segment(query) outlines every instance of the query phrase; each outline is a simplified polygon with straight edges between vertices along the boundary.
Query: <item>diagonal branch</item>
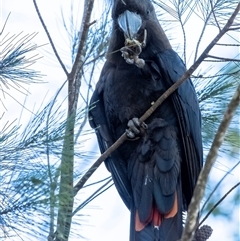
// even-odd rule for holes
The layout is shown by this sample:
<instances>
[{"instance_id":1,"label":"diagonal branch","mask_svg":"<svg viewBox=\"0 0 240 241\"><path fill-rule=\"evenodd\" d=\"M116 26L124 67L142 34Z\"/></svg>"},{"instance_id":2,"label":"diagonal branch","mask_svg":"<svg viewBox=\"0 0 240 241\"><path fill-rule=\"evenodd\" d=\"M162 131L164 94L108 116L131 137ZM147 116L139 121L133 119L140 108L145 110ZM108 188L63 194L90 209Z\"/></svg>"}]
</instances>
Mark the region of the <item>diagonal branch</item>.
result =
<instances>
[{"instance_id":1,"label":"diagonal branch","mask_svg":"<svg viewBox=\"0 0 240 241\"><path fill-rule=\"evenodd\" d=\"M240 85L236 91L231 101L228 106L228 108L220 125L206 160L205 165L200 174L194 191L193 197L189 206L187 219L185 224L185 228L182 237L181 241L188 241L192 240L196 226L200 202L202 200L207 182L208 176L217 156L218 150L222 143L226 132L234 113L240 102ZM228 31L232 24L235 18L240 10L240 1L235 10L222 30L211 43L206 49L210 49L205 53L205 57L211 49L211 45L213 45Z\"/></svg>"},{"instance_id":2,"label":"diagonal branch","mask_svg":"<svg viewBox=\"0 0 240 241\"><path fill-rule=\"evenodd\" d=\"M199 227L201 226L208 217L214 210L227 196L236 188L240 185L240 182L239 182L233 186L229 191L228 189L228 192L224 194L224 196L216 203L214 205L205 216L201 221L198 226Z\"/></svg>"},{"instance_id":3,"label":"diagonal branch","mask_svg":"<svg viewBox=\"0 0 240 241\"><path fill-rule=\"evenodd\" d=\"M7 17L3 25L2 30L0 30L0 36L1 36L6 26L8 20L11 13L12 12L10 12Z\"/></svg>"},{"instance_id":4,"label":"diagonal branch","mask_svg":"<svg viewBox=\"0 0 240 241\"><path fill-rule=\"evenodd\" d=\"M220 125L216 134L209 152L207 156L205 164L199 176L196 187L194 191L193 197L189 206L188 212L188 216L186 221L183 235L181 241L188 241L192 240L197 224L197 220L200 201L202 200L210 171L215 161L220 147L224 139L225 134L227 130L231 120L236 110L240 103L240 85L236 91L232 99L229 104L227 109L224 115L224 117Z\"/></svg>"},{"instance_id":5,"label":"diagonal branch","mask_svg":"<svg viewBox=\"0 0 240 241\"><path fill-rule=\"evenodd\" d=\"M176 82L166 91L157 100L144 114L139 120L140 122L141 123L145 121L163 102L166 98L170 96L183 82L187 80L198 67L204 60L208 55L210 51L216 44L223 35L228 31L232 24L240 9L240 2L237 7L225 26L224 27L221 32L217 35L207 47L197 60L185 73L180 79ZM123 133L121 137L110 147L105 151L89 169L74 187L74 197L78 192L84 185L89 178L106 158L114 151L126 141L127 139L126 133Z\"/></svg>"},{"instance_id":6,"label":"diagonal branch","mask_svg":"<svg viewBox=\"0 0 240 241\"><path fill-rule=\"evenodd\" d=\"M44 29L49 40L51 46L55 55L63 70L66 75L67 76L68 76L68 72L59 55L56 49L49 32L47 29L47 28L41 15L37 5L36 0L33 0L34 6L40 21Z\"/></svg>"},{"instance_id":7,"label":"diagonal branch","mask_svg":"<svg viewBox=\"0 0 240 241\"><path fill-rule=\"evenodd\" d=\"M221 30L221 29L216 16L215 13L213 2L214 1L210 0L211 7L211 11L210 15L212 13L216 24L219 30L220 32Z\"/></svg>"}]
</instances>

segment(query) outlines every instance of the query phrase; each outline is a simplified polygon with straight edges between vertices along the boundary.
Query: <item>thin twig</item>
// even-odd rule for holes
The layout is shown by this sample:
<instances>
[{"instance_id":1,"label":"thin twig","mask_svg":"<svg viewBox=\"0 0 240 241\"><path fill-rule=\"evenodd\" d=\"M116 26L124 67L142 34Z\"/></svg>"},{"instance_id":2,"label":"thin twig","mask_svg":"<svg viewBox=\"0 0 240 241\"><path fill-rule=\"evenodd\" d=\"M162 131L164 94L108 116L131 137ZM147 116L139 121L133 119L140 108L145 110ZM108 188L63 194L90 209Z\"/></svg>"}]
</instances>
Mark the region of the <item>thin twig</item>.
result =
<instances>
[{"instance_id":1,"label":"thin twig","mask_svg":"<svg viewBox=\"0 0 240 241\"><path fill-rule=\"evenodd\" d=\"M211 8L212 10L211 11L215 20L217 26L220 32L221 30L221 29L216 17L213 4L212 0L210 0Z\"/></svg>"},{"instance_id":2,"label":"thin twig","mask_svg":"<svg viewBox=\"0 0 240 241\"><path fill-rule=\"evenodd\" d=\"M145 121L162 103L165 99L175 91L183 82L187 80L198 67L207 56L209 52L219 40L228 30L237 14L240 8L240 2L237 8L232 15L225 26L222 30L212 41L207 47L197 60L185 73L181 78L159 97L159 99L145 112L143 116L139 119L140 123ZM123 133L118 140L103 153L89 169L74 187L74 197L78 192L84 185L89 178L106 158L114 151L126 141L127 139L126 133Z\"/></svg>"},{"instance_id":3,"label":"thin twig","mask_svg":"<svg viewBox=\"0 0 240 241\"><path fill-rule=\"evenodd\" d=\"M227 62L233 62L236 60L232 61L234 60L229 61L223 60L204 60L204 62L218 63Z\"/></svg>"},{"instance_id":4,"label":"thin twig","mask_svg":"<svg viewBox=\"0 0 240 241\"><path fill-rule=\"evenodd\" d=\"M186 49L187 41L186 34L184 26L184 23L182 21L182 17L181 19L182 16L179 9L178 8L177 14L178 12L178 17L180 24L183 36L183 38L184 42L183 40L184 53L183 51L184 55L184 61L185 65L187 63L186 60Z\"/></svg>"},{"instance_id":5,"label":"thin twig","mask_svg":"<svg viewBox=\"0 0 240 241\"><path fill-rule=\"evenodd\" d=\"M218 77L229 76L231 76L239 73L240 71L240 70L235 71L230 73L221 74L217 74L213 76L208 76L198 75L200 76L191 75L191 78L196 78L209 79L210 77L210 79Z\"/></svg>"},{"instance_id":6,"label":"thin twig","mask_svg":"<svg viewBox=\"0 0 240 241\"><path fill-rule=\"evenodd\" d=\"M239 47L240 45L240 44L224 44L218 43L215 45L224 46L230 46Z\"/></svg>"},{"instance_id":7,"label":"thin twig","mask_svg":"<svg viewBox=\"0 0 240 241\"><path fill-rule=\"evenodd\" d=\"M0 33L1 36L5 28L9 17L11 13L12 12L10 12L7 17L5 21L2 29Z\"/></svg>"},{"instance_id":8,"label":"thin twig","mask_svg":"<svg viewBox=\"0 0 240 241\"><path fill-rule=\"evenodd\" d=\"M36 0L33 0L34 6L40 21L44 29L49 40L51 46L55 55L61 66L63 70L67 77L69 74L59 55L56 49L49 32L48 31L43 19L41 15L37 5Z\"/></svg>"},{"instance_id":9,"label":"thin twig","mask_svg":"<svg viewBox=\"0 0 240 241\"><path fill-rule=\"evenodd\" d=\"M205 31L209 20L211 15L211 11L207 17L206 16L206 21L205 19L204 25L201 32L200 36L197 43L196 48L194 59L194 61L196 61L198 53L199 47Z\"/></svg>"},{"instance_id":10,"label":"thin twig","mask_svg":"<svg viewBox=\"0 0 240 241\"><path fill-rule=\"evenodd\" d=\"M113 183L111 184L106 188L105 187L110 183L112 182L112 179L110 179L105 183L92 194L91 195L91 196L86 199L88 200L86 200L82 203L73 211L72 216L73 216L85 206L98 196L109 188L113 185L114 185ZM102 190L104 188L106 189Z\"/></svg>"},{"instance_id":11,"label":"thin twig","mask_svg":"<svg viewBox=\"0 0 240 241\"><path fill-rule=\"evenodd\" d=\"M208 58L211 58L220 60L226 62L240 62L240 59L236 59L230 58L220 57L211 55L207 55Z\"/></svg>"},{"instance_id":12,"label":"thin twig","mask_svg":"<svg viewBox=\"0 0 240 241\"><path fill-rule=\"evenodd\" d=\"M201 221L198 226L199 227L201 226L208 217L214 210L227 196L236 188L240 185L240 182L239 182L235 185L226 193L225 194L218 202L214 204L214 205L205 216Z\"/></svg>"},{"instance_id":13,"label":"thin twig","mask_svg":"<svg viewBox=\"0 0 240 241\"><path fill-rule=\"evenodd\" d=\"M110 176L108 177L103 179L95 182L93 182L89 184L84 186L84 188L86 188L90 186L98 184L105 181L109 179L109 180L113 178Z\"/></svg>"},{"instance_id":14,"label":"thin twig","mask_svg":"<svg viewBox=\"0 0 240 241\"><path fill-rule=\"evenodd\" d=\"M229 28L228 32L229 31L233 31L240 30L240 27L236 27L234 28Z\"/></svg>"},{"instance_id":15,"label":"thin twig","mask_svg":"<svg viewBox=\"0 0 240 241\"><path fill-rule=\"evenodd\" d=\"M205 200L204 204L201 209L200 214L202 213L206 205L212 196L215 192L222 182L227 176L228 175L240 164L240 161L238 162L224 175L214 188L211 192L207 199ZM199 226L200 226L202 222L198 225Z\"/></svg>"}]
</instances>

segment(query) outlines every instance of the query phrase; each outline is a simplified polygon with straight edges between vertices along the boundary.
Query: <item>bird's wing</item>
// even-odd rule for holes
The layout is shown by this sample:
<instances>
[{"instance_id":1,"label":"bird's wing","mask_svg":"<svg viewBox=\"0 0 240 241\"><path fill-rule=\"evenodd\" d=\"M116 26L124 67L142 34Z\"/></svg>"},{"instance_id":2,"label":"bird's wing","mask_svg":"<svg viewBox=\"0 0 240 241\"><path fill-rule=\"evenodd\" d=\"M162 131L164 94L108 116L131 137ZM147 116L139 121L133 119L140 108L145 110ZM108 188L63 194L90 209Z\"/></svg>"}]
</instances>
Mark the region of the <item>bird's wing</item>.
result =
<instances>
[{"instance_id":1,"label":"bird's wing","mask_svg":"<svg viewBox=\"0 0 240 241\"><path fill-rule=\"evenodd\" d=\"M182 84L171 96L176 112L179 122L181 132L182 142L182 146L184 150L184 160L182 160L182 182L183 190L187 203L189 205L197 179L203 163L202 143L201 128L201 116L198 102L194 87L190 79ZM156 60L157 64L163 77L163 82L167 84L166 88L170 87L176 81L184 74L186 70L185 66L183 62L176 52L172 50L166 50L162 53L157 55Z\"/></svg>"},{"instance_id":2,"label":"bird's wing","mask_svg":"<svg viewBox=\"0 0 240 241\"><path fill-rule=\"evenodd\" d=\"M93 94L90 102L89 115L89 122L91 127L95 129L97 137L100 150L101 153L105 152L114 142L110 133L109 127L106 119L105 112L103 97L105 80L110 72L114 71L111 65L107 61L103 68L98 82L95 90ZM117 149L116 151L109 156L105 161L105 164L107 168L111 173L116 187L120 195L126 206L130 209L132 202L132 193L130 183L127 177L127 170L125 165L119 156Z\"/></svg>"}]
</instances>

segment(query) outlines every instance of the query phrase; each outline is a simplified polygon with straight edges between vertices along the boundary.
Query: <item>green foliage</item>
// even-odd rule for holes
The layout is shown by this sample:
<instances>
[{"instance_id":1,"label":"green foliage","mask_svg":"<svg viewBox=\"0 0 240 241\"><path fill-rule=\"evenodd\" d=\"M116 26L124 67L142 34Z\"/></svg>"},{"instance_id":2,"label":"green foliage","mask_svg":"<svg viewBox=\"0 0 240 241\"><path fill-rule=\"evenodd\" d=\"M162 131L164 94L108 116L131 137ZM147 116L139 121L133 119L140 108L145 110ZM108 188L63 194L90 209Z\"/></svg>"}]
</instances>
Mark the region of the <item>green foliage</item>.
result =
<instances>
[{"instance_id":1,"label":"green foliage","mask_svg":"<svg viewBox=\"0 0 240 241\"><path fill-rule=\"evenodd\" d=\"M193 78L194 84L195 82L198 97L202 114L202 121L203 131L202 131L205 150L209 150L208 149L212 141L220 122L222 119L227 106L236 89L240 83L239 75L240 71L239 65L233 63L225 66L221 69L213 76L203 75L199 75L202 77L197 77ZM226 149L223 145L223 150L229 154L234 150L229 149L229 144L233 148L237 148L240 136L239 129L239 120L237 117L240 113L239 107L235 116L229 128L226 136L224 145L227 145Z\"/></svg>"},{"instance_id":2,"label":"green foliage","mask_svg":"<svg viewBox=\"0 0 240 241\"><path fill-rule=\"evenodd\" d=\"M12 96L14 98L10 93L11 87L19 91L23 91L20 89L23 88L24 90L23 84L38 83L42 82L41 79L42 75L38 71L28 68L33 64L40 58L36 52L36 50L38 47L37 45L31 44L31 40L36 36L36 33L24 35L21 33L10 36L7 34L3 37L3 31L0 35L1 37L0 48L1 46L0 57L0 90L3 94L3 96L6 95ZM0 99L1 104L5 105L2 99Z\"/></svg>"},{"instance_id":3,"label":"green foliage","mask_svg":"<svg viewBox=\"0 0 240 241\"><path fill-rule=\"evenodd\" d=\"M35 216L37 211L43 218L46 226L48 222L46 217L49 216L50 195L51 183L49 177L57 175L59 162L61 155L62 143L65 132L66 121L64 112L60 110L61 104L53 103L58 106L54 109L52 100L41 110L35 114L23 130L12 123L5 126L0 134L0 164L1 170L0 187L1 185L0 200L1 204L0 209L1 222L4 222L6 227L8 227L7 234L11 235L12 231L25 232L25 229L19 230L19 223L11 224L11 220L17 219L21 221L22 226L26 226L26 223L33 224L39 229L43 228L40 221L36 226ZM78 110L76 118L76 129L80 126L86 110ZM75 151L75 157L81 157L83 153L80 149ZM32 235L37 231L33 228ZM49 166L46 160L50 159ZM87 132L82 132L82 135L87 134ZM22 215L23 212L29 215ZM57 204L57 195L56 200L55 207ZM44 233L47 234L47 228ZM0 238L2 236L0 231Z\"/></svg>"}]
</instances>

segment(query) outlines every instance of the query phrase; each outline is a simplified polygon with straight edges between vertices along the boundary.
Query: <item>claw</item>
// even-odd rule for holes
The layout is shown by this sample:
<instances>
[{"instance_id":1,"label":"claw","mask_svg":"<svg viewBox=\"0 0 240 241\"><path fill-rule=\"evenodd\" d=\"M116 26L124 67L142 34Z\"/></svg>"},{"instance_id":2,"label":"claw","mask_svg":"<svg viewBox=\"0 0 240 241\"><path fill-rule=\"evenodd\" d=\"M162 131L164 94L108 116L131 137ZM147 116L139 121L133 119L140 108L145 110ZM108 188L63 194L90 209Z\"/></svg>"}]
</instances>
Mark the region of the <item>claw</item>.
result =
<instances>
[{"instance_id":1,"label":"claw","mask_svg":"<svg viewBox=\"0 0 240 241\"><path fill-rule=\"evenodd\" d=\"M136 137L136 135L140 134L140 128L139 130L140 124L140 123L138 119L139 118L134 118L130 120L129 119L127 126L128 124L129 129L126 130L126 133L128 137L132 139Z\"/></svg>"},{"instance_id":2,"label":"claw","mask_svg":"<svg viewBox=\"0 0 240 241\"><path fill-rule=\"evenodd\" d=\"M144 121L141 125L142 128L146 130L148 127L148 126Z\"/></svg>"},{"instance_id":3,"label":"claw","mask_svg":"<svg viewBox=\"0 0 240 241\"><path fill-rule=\"evenodd\" d=\"M140 124L138 118L134 118L130 120L129 119L128 125L129 129L135 134L139 134L140 133L139 126L140 128Z\"/></svg>"},{"instance_id":4,"label":"claw","mask_svg":"<svg viewBox=\"0 0 240 241\"><path fill-rule=\"evenodd\" d=\"M147 125L147 124L143 122L144 123L140 123L138 118L135 117L130 120L129 119L127 126L128 124L129 129L126 130L126 133L128 137L132 139L136 137L137 134L138 136L141 132L140 128L144 129L145 130L146 130L148 126Z\"/></svg>"},{"instance_id":5,"label":"claw","mask_svg":"<svg viewBox=\"0 0 240 241\"><path fill-rule=\"evenodd\" d=\"M126 129L126 133L127 137L131 139L135 138L135 134L131 131L132 130Z\"/></svg>"}]
</instances>

